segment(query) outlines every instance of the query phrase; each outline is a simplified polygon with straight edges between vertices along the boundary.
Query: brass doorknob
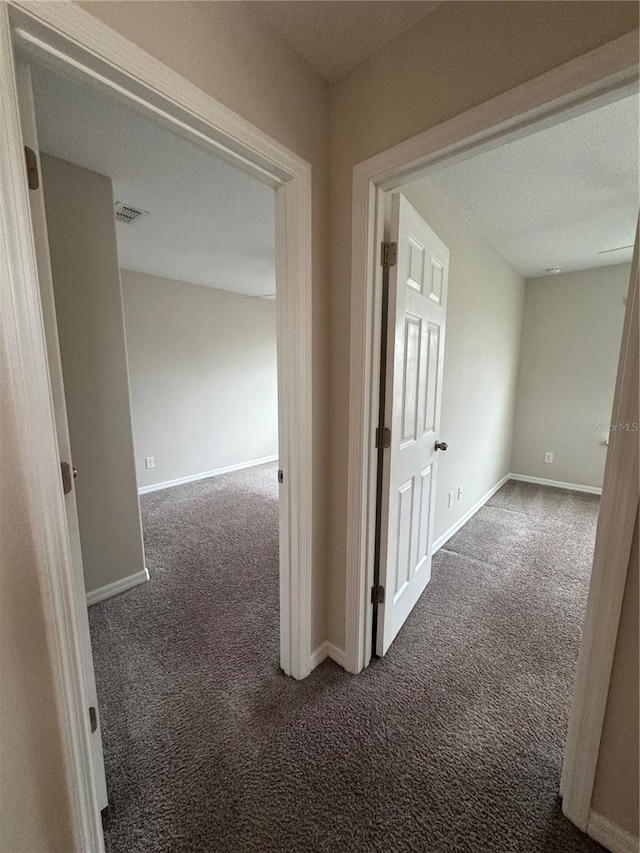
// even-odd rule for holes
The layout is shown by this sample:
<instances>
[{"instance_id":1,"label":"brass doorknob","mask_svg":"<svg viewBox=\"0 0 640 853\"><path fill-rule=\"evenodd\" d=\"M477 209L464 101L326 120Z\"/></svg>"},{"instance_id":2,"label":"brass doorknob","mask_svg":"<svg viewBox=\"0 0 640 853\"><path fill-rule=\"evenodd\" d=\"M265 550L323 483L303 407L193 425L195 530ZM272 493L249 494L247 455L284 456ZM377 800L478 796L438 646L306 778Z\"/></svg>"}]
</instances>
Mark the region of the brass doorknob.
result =
<instances>
[{"instance_id":1,"label":"brass doorknob","mask_svg":"<svg viewBox=\"0 0 640 853\"><path fill-rule=\"evenodd\" d=\"M448 447L447 442L437 441L435 443L435 451L439 450L446 451Z\"/></svg>"}]
</instances>

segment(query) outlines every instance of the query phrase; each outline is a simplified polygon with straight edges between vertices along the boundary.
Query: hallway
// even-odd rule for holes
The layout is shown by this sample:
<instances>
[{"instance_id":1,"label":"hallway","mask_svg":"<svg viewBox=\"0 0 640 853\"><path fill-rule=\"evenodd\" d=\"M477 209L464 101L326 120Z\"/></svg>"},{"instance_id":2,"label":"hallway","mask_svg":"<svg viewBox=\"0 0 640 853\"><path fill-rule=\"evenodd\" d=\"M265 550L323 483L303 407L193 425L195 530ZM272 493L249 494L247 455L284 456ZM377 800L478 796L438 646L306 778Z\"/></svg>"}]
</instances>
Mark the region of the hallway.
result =
<instances>
[{"instance_id":1,"label":"hallway","mask_svg":"<svg viewBox=\"0 0 640 853\"><path fill-rule=\"evenodd\" d=\"M110 801L104 832L109 853L219 851L288 851L429 851L433 853L573 853L602 850L562 817L557 795L563 747L588 585L599 498L509 481L434 558L432 581L385 659L375 660L360 677L352 677L328 660L303 683L282 677L278 668L277 485L273 464L143 496L142 507L150 582L90 609Z\"/></svg>"}]
</instances>

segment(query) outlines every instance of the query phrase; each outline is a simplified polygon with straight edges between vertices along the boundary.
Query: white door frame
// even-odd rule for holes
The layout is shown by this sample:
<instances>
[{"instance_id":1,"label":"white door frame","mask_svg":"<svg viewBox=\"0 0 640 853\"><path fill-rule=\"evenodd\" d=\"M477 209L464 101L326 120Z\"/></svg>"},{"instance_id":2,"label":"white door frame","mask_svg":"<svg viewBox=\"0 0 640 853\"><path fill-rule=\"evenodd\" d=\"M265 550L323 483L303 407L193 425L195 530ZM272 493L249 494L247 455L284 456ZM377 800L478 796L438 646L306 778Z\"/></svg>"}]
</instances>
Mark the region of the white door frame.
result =
<instances>
[{"instance_id":1,"label":"white door frame","mask_svg":"<svg viewBox=\"0 0 640 853\"><path fill-rule=\"evenodd\" d=\"M638 90L638 31L619 38L356 165L353 171L350 384L346 587L345 668L358 674L371 660L373 561L374 557L377 459L374 434L378 424L381 327L382 269L379 263L379 249L384 233L383 203L385 193L428 174L430 170L446 161L450 165L616 99ZM609 599L613 604L607 613L605 630L615 644L620 608L616 598L620 578L626 578L629 551L625 544L608 555L607 584L612 584ZM630 537L628 526L618 529L619 519L609 515L607 522L611 536ZM587 792L583 791L581 817ZM602 565L596 565L594 573L602 571Z\"/></svg>"},{"instance_id":2,"label":"white door frame","mask_svg":"<svg viewBox=\"0 0 640 853\"><path fill-rule=\"evenodd\" d=\"M72 566L65 518L44 332L42 322L14 68L14 44L22 45L46 63L68 75L84 77L119 98L150 112L177 132L198 141L275 190L279 415L279 457L285 480L280 489L280 635L281 665L285 673L300 680L311 671L312 480L311 263L311 165L73 3L30 3L25 0L0 1L0 117L4 131L0 137L0 240L4 245L0 299L0 326L20 425L21 463L26 475L45 622L47 626L77 850L103 850L100 815L96 808L91 775L87 704L81 677L81 651L84 640L74 606Z\"/></svg>"},{"instance_id":3,"label":"white door frame","mask_svg":"<svg viewBox=\"0 0 640 853\"><path fill-rule=\"evenodd\" d=\"M577 825L590 833L590 823L595 818L590 808L613 663L634 529L638 513L639 491L639 445L637 432L614 430L610 432L592 572L565 751L561 784L564 812ZM640 374L639 354L638 233L637 229L611 420L612 424L638 423Z\"/></svg>"}]
</instances>

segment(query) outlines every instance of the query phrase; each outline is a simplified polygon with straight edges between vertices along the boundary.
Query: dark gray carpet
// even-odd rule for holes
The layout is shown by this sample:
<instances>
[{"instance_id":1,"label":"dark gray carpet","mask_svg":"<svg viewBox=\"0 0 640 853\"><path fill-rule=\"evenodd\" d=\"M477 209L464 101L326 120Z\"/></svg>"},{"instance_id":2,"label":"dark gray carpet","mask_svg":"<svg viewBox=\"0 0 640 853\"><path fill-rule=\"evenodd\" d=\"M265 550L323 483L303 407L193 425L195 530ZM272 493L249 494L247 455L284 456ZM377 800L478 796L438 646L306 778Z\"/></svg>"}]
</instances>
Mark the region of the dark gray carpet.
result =
<instances>
[{"instance_id":1,"label":"dark gray carpet","mask_svg":"<svg viewBox=\"0 0 640 853\"><path fill-rule=\"evenodd\" d=\"M303 683L287 679L278 671L277 494L275 467L270 465L152 494L142 500L150 583L90 609L111 808L104 824L109 853L144 851L256 851L332 851L555 853L602 850L562 817L557 796L562 753L588 583L598 498L509 482L435 557L431 583L385 659L376 661L359 677L350 676L328 660Z\"/></svg>"}]
</instances>

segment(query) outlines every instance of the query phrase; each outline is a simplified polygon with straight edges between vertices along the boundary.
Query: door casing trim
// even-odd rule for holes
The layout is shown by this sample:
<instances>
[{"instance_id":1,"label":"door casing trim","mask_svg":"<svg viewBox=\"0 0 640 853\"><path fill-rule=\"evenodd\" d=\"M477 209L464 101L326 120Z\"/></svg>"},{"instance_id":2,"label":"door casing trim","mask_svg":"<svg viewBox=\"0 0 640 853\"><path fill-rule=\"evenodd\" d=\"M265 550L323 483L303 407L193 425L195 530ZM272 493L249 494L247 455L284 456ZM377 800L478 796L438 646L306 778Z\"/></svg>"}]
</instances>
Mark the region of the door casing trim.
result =
<instances>
[{"instance_id":1,"label":"door casing trim","mask_svg":"<svg viewBox=\"0 0 640 853\"><path fill-rule=\"evenodd\" d=\"M378 262L379 246L384 238L383 207L385 193L428 174L436 165L452 164L638 91L638 33L637 29L356 165L353 170L352 197L352 240L348 481L345 630L345 669L357 674L371 661L372 605L368 593L373 583L377 465L374 430L378 424L381 325L382 269ZM618 626L620 582L626 577L631 533L628 524L618 530L615 518L609 517L609 537L618 544L608 555L608 591L603 595L610 606L598 605L598 613L606 611L605 622L599 624L600 643L614 644ZM585 785L577 798L567 797L568 789L579 781L572 775L564 780L565 814L582 829L586 829L592 789ZM601 728L595 723L581 732L580 743L599 742ZM581 714L580 706L593 700L577 691L571 718ZM610 670L600 669L600 691L606 695ZM577 748L568 742L564 765L571 766L571 752ZM594 773L598 747L589 759ZM622 472L628 455L615 468ZM623 448L626 455L631 452L628 441ZM603 566L594 565L594 576ZM626 498L633 505L633 494Z\"/></svg>"},{"instance_id":2,"label":"door casing trim","mask_svg":"<svg viewBox=\"0 0 640 853\"><path fill-rule=\"evenodd\" d=\"M275 190L278 355L279 457L285 478L280 493L280 633L281 665L286 673L300 680L311 672L312 485L312 390L311 257L312 235L310 164L73 3L32 3L27 0L0 1L0 112L5 130L0 138L0 239L5 249L1 283L0 316L9 384L20 426L21 464L25 472L31 525L53 676L76 850L103 851L104 845L92 774L88 713L82 675L82 647L86 639L80 631L62 492L59 480L59 464L24 164L14 63L14 44L20 44L42 61L67 75L83 77L161 120L177 132L199 142Z\"/></svg>"}]
</instances>

